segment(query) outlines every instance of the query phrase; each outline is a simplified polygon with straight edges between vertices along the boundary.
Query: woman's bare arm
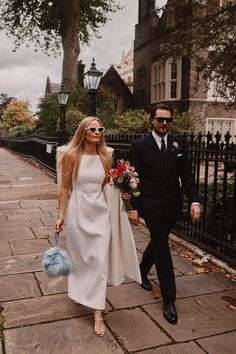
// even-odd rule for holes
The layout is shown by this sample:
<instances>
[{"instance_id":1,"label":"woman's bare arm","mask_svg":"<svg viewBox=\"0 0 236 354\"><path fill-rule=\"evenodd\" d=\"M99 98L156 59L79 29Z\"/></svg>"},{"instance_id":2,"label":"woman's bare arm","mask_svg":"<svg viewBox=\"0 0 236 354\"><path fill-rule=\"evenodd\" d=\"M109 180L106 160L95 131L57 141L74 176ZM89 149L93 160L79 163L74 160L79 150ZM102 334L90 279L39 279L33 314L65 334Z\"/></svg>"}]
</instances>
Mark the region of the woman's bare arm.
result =
<instances>
[{"instance_id":1,"label":"woman's bare arm","mask_svg":"<svg viewBox=\"0 0 236 354\"><path fill-rule=\"evenodd\" d=\"M55 231L59 231L58 232L62 231L62 226L64 222L65 209L66 209L68 198L72 183L72 177L75 160L73 156L69 155L63 162L62 167L62 178L61 185L59 193L59 208L58 219L55 225Z\"/></svg>"}]
</instances>

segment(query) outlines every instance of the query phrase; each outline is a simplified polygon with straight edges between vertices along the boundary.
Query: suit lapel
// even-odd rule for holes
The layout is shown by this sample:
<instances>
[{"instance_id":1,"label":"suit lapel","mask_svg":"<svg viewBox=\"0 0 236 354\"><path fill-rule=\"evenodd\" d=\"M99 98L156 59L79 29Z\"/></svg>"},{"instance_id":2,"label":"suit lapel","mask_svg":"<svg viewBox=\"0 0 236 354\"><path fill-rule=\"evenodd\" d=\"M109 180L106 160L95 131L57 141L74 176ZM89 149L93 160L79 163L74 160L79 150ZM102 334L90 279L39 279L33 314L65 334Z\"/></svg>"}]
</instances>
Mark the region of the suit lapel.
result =
<instances>
[{"instance_id":1,"label":"suit lapel","mask_svg":"<svg viewBox=\"0 0 236 354\"><path fill-rule=\"evenodd\" d=\"M168 135L167 140L167 149L166 160L164 173L163 175L169 174L168 173L173 165L177 158L177 154L173 151L172 150L174 140L172 136L170 135Z\"/></svg>"},{"instance_id":2,"label":"suit lapel","mask_svg":"<svg viewBox=\"0 0 236 354\"><path fill-rule=\"evenodd\" d=\"M148 155L147 158L150 158L155 165L160 166L162 160L161 157L161 152L152 134L149 134L147 137L147 151Z\"/></svg>"}]
</instances>

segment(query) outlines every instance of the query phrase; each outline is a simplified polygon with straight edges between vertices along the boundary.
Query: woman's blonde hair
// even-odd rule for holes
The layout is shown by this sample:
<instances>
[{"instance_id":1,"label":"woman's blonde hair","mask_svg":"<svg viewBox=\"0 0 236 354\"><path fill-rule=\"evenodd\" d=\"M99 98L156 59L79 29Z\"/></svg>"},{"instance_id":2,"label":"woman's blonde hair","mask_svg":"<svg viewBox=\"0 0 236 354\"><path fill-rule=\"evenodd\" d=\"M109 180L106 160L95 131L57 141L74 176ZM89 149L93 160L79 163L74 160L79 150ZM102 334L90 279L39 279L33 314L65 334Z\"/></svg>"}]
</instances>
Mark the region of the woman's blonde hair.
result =
<instances>
[{"instance_id":1,"label":"woman's blonde hair","mask_svg":"<svg viewBox=\"0 0 236 354\"><path fill-rule=\"evenodd\" d=\"M95 120L99 122L101 126L103 126L101 120L96 117L90 117L90 116L83 119L79 125L72 139L67 146L67 150L63 157L59 163L59 166L63 166L64 162L68 159L73 161L72 167L73 165L73 171L65 171L64 169L63 173L68 173L68 174L72 172L72 179L75 179L78 175L81 158L85 144L85 130L91 122ZM112 155L108 151L103 134L101 134L100 142L97 145L97 152L99 155L103 165L106 176L112 165Z\"/></svg>"}]
</instances>

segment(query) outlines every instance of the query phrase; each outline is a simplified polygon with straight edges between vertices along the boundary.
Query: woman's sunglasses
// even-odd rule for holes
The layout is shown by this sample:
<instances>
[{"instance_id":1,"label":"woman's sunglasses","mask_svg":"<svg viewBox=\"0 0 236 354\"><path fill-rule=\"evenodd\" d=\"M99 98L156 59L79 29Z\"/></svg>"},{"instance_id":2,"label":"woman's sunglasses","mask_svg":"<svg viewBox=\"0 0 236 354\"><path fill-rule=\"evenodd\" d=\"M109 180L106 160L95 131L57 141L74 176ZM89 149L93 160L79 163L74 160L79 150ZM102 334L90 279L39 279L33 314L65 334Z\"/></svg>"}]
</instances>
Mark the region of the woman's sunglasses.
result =
<instances>
[{"instance_id":1,"label":"woman's sunglasses","mask_svg":"<svg viewBox=\"0 0 236 354\"><path fill-rule=\"evenodd\" d=\"M173 118L158 117L154 117L154 119L155 119L160 123L164 123L165 120L166 122L167 123L172 123L173 122Z\"/></svg>"},{"instance_id":2,"label":"woman's sunglasses","mask_svg":"<svg viewBox=\"0 0 236 354\"><path fill-rule=\"evenodd\" d=\"M93 127L89 127L84 130L89 131L93 133L98 133L96 132L100 133L103 133L105 131L105 127L98 127L100 128Z\"/></svg>"}]
</instances>

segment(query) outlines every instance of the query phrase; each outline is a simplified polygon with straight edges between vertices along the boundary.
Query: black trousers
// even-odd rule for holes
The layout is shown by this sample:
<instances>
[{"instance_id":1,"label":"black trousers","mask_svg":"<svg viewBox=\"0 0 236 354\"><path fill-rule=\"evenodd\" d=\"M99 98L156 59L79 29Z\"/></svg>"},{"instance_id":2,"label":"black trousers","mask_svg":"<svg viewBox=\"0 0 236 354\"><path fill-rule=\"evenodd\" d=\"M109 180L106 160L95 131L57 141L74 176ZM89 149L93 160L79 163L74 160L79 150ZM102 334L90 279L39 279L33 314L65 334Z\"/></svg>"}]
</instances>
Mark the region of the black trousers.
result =
<instances>
[{"instance_id":1,"label":"black trousers","mask_svg":"<svg viewBox=\"0 0 236 354\"><path fill-rule=\"evenodd\" d=\"M148 209L149 210L142 210L142 215L149 230L150 234L151 240L148 245L144 252L140 265L141 272L147 275L154 263L155 263L156 270L160 285L162 298L164 303L167 304L176 300L176 290L175 279L172 260L168 240L169 234L173 226L174 225L170 223L164 218L163 213L161 208Z\"/></svg>"}]
</instances>

